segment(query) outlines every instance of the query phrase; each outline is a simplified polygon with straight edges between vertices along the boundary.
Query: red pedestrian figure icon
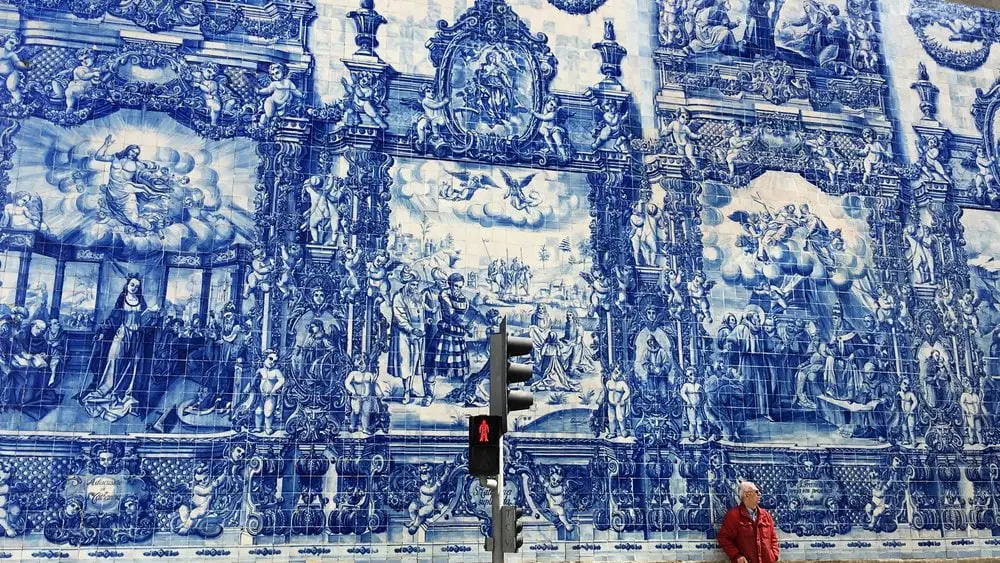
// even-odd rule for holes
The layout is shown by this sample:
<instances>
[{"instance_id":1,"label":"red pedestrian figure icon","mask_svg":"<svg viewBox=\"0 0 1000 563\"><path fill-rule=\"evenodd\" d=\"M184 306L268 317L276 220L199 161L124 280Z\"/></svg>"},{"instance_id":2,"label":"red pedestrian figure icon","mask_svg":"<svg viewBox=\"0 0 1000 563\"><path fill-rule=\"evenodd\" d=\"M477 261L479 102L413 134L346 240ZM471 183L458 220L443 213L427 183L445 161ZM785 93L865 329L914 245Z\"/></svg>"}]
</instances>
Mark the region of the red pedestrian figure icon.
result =
<instances>
[{"instance_id":1,"label":"red pedestrian figure icon","mask_svg":"<svg viewBox=\"0 0 1000 563\"><path fill-rule=\"evenodd\" d=\"M486 420L482 420L479 426L479 440L481 443L485 443L489 442L489 425Z\"/></svg>"}]
</instances>

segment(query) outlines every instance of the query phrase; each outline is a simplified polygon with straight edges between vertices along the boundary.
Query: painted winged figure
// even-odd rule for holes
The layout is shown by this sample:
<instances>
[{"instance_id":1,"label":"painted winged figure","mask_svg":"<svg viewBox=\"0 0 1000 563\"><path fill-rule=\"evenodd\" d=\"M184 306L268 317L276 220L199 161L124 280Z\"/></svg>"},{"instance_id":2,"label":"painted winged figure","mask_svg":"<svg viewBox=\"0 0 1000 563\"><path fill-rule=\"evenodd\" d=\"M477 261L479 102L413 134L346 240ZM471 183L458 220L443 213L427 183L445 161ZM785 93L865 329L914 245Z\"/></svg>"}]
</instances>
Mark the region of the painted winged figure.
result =
<instances>
[{"instance_id":1,"label":"painted winged figure","mask_svg":"<svg viewBox=\"0 0 1000 563\"><path fill-rule=\"evenodd\" d=\"M35 231L48 232L48 227L44 222L42 216L42 202L38 194L31 194L25 191L17 191L4 206L0 218L0 228L24 231Z\"/></svg>"},{"instance_id":2,"label":"painted winged figure","mask_svg":"<svg viewBox=\"0 0 1000 563\"><path fill-rule=\"evenodd\" d=\"M444 199L451 201L469 201L479 189L492 188L501 188L489 176L482 174L466 172L467 171L454 172L447 170L445 171L450 175L460 181L457 187L452 182L446 182L439 188L439 196Z\"/></svg>"},{"instance_id":3,"label":"painted winged figure","mask_svg":"<svg viewBox=\"0 0 1000 563\"><path fill-rule=\"evenodd\" d=\"M519 179L515 179L502 169L501 173L507 188L507 192L505 196L514 208L522 211L532 207L535 207L542 203L542 199L538 192L526 188L537 174L533 173Z\"/></svg>"}]
</instances>

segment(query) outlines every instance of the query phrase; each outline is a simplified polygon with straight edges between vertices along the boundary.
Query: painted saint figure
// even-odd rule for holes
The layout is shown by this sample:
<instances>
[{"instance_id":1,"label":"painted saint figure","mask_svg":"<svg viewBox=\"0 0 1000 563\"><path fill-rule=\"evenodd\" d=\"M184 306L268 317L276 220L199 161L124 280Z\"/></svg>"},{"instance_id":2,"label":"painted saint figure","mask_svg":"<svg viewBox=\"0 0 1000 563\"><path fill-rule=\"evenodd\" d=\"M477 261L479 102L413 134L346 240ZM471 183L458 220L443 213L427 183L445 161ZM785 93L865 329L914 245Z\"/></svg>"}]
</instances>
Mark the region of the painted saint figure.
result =
<instances>
[{"instance_id":1,"label":"painted saint figure","mask_svg":"<svg viewBox=\"0 0 1000 563\"><path fill-rule=\"evenodd\" d=\"M153 330L153 315L159 312L157 307L147 305L142 290L142 283L139 278L129 276L111 312L98 329L89 368L94 377L81 396L81 403L91 416L114 422L130 414L140 414L141 399L149 372L148 365L152 358Z\"/></svg>"},{"instance_id":2,"label":"painted saint figure","mask_svg":"<svg viewBox=\"0 0 1000 563\"><path fill-rule=\"evenodd\" d=\"M509 74L509 65L503 60L500 52L494 50L489 52L474 74L473 79L478 91L478 104L482 112L482 117L486 123L492 126L505 125L511 121L516 103L513 91L514 86Z\"/></svg>"},{"instance_id":3,"label":"painted saint figure","mask_svg":"<svg viewBox=\"0 0 1000 563\"><path fill-rule=\"evenodd\" d=\"M388 363L388 374L402 379L404 393L403 404L410 404L412 395L426 395L424 387L425 365L425 307L419 289L419 281L416 275L408 269L404 269L398 274L403 286L392 298L391 310L392 314Z\"/></svg>"},{"instance_id":4,"label":"painted saint figure","mask_svg":"<svg viewBox=\"0 0 1000 563\"><path fill-rule=\"evenodd\" d=\"M174 192L176 185L188 183L188 177L176 177L167 170L153 162L139 159L141 150L138 145L133 144L118 152L109 154L109 150L115 139L112 135L108 135L99 149L92 154L95 160L110 163L110 169L107 183L101 187L108 213L124 225L142 231L152 231L163 224L168 210L167 202L170 195Z\"/></svg>"},{"instance_id":5,"label":"painted saint figure","mask_svg":"<svg viewBox=\"0 0 1000 563\"><path fill-rule=\"evenodd\" d=\"M423 402L425 406L430 404L433 399L432 387L435 379L439 377L463 381L467 378L470 372L468 345L466 339L469 333L468 321L466 317L470 307L470 301L462 291L465 284L465 277L459 273L451 273L447 279L447 288L439 294L440 318L435 329L434 338L429 342L430 355L427 367L428 377L426 383L428 389Z\"/></svg>"},{"instance_id":6,"label":"painted saint figure","mask_svg":"<svg viewBox=\"0 0 1000 563\"><path fill-rule=\"evenodd\" d=\"M567 391L578 389L578 385L568 378L560 352L559 337L553 327L548 308L545 304L538 304L532 317L529 333L533 343L532 353L535 370L532 387L536 390Z\"/></svg>"}]
</instances>

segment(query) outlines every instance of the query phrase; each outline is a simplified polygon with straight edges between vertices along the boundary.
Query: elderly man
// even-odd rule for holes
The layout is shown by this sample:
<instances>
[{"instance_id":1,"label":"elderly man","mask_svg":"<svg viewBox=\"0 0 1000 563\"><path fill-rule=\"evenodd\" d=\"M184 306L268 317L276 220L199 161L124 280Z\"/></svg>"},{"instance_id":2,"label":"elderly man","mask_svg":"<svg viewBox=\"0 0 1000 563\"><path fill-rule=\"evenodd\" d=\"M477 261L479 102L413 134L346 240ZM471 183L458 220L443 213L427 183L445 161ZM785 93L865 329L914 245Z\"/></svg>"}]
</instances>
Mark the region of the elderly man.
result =
<instances>
[{"instance_id":1,"label":"elderly man","mask_svg":"<svg viewBox=\"0 0 1000 563\"><path fill-rule=\"evenodd\" d=\"M729 511L724 518L718 537L719 544L733 563L773 563L779 559L779 548L773 519L767 511L759 506L760 492L752 482L740 482L740 504Z\"/></svg>"}]
</instances>

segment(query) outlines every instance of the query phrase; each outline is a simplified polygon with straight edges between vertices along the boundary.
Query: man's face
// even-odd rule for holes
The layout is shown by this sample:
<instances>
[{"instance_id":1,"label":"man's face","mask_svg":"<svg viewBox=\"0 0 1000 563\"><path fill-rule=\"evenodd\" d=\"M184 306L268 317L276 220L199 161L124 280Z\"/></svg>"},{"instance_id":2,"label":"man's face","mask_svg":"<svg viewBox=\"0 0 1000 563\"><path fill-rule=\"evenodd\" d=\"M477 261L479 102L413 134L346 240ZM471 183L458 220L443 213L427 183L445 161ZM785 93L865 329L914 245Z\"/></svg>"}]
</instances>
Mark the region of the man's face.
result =
<instances>
[{"instance_id":1,"label":"man's face","mask_svg":"<svg viewBox=\"0 0 1000 563\"><path fill-rule=\"evenodd\" d=\"M743 493L743 503L747 508L752 510L757 508L760 498L760 491L754 486L748 486Z\"/></svg>"}]
</instances>

